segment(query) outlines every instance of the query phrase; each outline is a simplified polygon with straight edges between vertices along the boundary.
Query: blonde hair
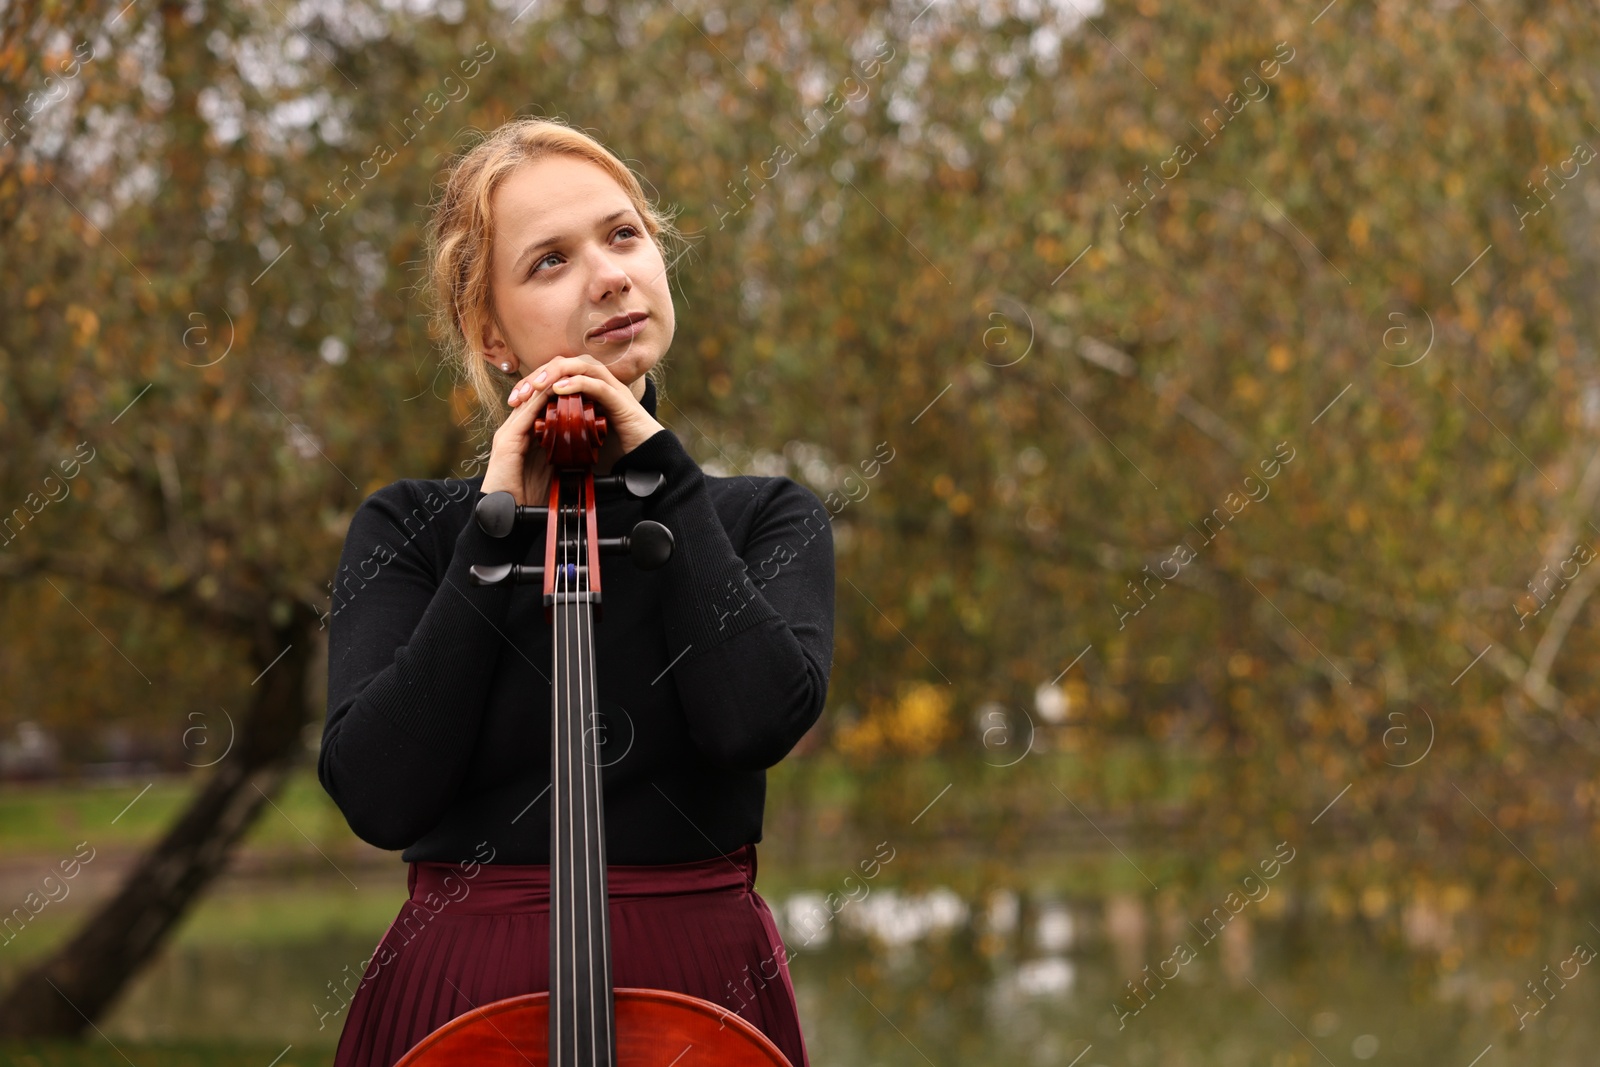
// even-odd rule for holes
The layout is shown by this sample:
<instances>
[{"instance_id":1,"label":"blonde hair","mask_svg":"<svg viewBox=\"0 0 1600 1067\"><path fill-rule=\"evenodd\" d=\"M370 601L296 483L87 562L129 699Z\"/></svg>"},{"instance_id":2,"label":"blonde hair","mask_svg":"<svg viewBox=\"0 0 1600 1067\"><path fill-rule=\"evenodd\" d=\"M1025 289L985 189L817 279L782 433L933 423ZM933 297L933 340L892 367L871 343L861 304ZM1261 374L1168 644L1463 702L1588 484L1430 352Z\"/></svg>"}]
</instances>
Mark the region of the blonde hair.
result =
<instances>
[{"instance_id":1,"label":"blonde hair","mask_svg":"<svg viewBox=\"0 0 1600 1067\"><path fill-rule=\"evenodd\" d=\"M516 377L491 366L480 345L484 326L493 316L491 276L493 237L492 197L501 183L518 167L558 153L591 162L605 170L623 189L670 268L683 241L669 215L648 200L636 175L598 140L562 121L521 117L504 123L454 159L440 178L441 191L433 204L425 235L427 285L434 337L446 346L448 357L467 384L483 430L496 430L510 409L505 397ZM659 392L662 386L659 363L647 373Z\"/></svg>"}]
</instances>

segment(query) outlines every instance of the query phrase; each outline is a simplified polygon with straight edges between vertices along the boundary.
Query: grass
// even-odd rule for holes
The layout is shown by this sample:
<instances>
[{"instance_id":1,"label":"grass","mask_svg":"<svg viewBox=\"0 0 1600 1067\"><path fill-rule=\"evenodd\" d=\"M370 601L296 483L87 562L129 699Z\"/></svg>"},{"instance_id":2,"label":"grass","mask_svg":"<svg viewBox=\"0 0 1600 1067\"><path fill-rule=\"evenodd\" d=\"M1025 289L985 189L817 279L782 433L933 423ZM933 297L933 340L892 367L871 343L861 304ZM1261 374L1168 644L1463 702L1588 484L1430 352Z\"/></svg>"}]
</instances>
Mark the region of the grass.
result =
<instances>
[{"instance_id":1,"label":"grass","mask_svg":"<svg viewBox=\"0 0 1600 1067\"><path fill-rule=\"evenodd\" d=\"M359 892L352 891L343 881L317 880L207 896L183 923L174 941L181 946L236 945L266 946L294 942L319 941L331 935L369 934L375 942L395 916L407 896L402 866L378 885L371 872L358 876Z\"/></svg>"},{"instance_id":2,"label":"grass","mask_svg":"<svg viewBox=\"0 0 1600 1067\"><path fill-rule=\"evenodd\" d=\"M67 858L77 842L88 841L94 848L138 848L156 839L188 801L199 778L159 778L149 781L54 783L8 787L0 796L0 856L49 854ZM298 767L245 837L245 847L275 848L282 847L306 848L308 839L324 850L344 851L360 846L334 802L321 787L311 766ZM856 776L843 766L821 763L808 769L815 801L829 806L848 803L858 791ZM793 763L769 771L769 788L774 799L782 798L799 772Z\"/></svg>"},{"instance_id":3,"label":"grass","mask_svg":"<svg viewBox=\"0 0 1600 1067\"><path fill-rule=\"evenodd\" d=\"M48 784L13 787L0 796L0 855L55 853L66 859L77 842L87 841L95 848L137 848L157 838L187 802L198 779L160 778L147 782ZM319 846L340 848L357 842L334 803L322 789L312 768L296 770L271 806L246 835L246 846L273 847L287 845L305 847L308 838Z\"/></svg>"},{"instance_id":4,"label":"grass","mask_svg":"<svg viewBox=\"0 0 1600 1067\"><path fill-rule=\"evenodd\" d=\"M822 820L856 810L882 786L911 788L963 779L983 788L943 800L975 814L981 808L1004 809L1024 795L1036 795L1047 780L1069 790L1086 775L1082 760L1070 751L1035 752L1014 768L987 767L970 757L887 761L873 768L855 768L839 757L820 753L783 763L767 772L769 814L794 802L803 788L808 813ZM59 783L10 787L0 794L0 855L70 855L76 842L87 841L96 848L136 848L156 839L188 800L199 778L161 778L150 781ZM308 840L324 851L335 853L362 847L317 779L313 766L298 768L246 836L245 847L309 849ZM1096 757L1098 788L1119 807L1129 803L1162 803L1180 799L1193 767L1176 766L1147 743L1113 746ZM1151 775L1157 773L1165 787L1152 785Z\"/></svg>"},{"instance_id":5,"label":"grass","mask_svg":"<svg viewBox=\"0 0 1600 1067\"><path fill-rule=\"evenodd\" d=\"M274 1058L285 1051L282 1047L231 1043L181 1044L111 1044L97 1037L84 1042L49 1041L0 1043L0 1062L11 1067L127 1067L130 1063L138 1067L269 1067L307 1067L332 1063L332 1051L327 1049L300 1050L293 1048L274 1064Z\"/></svg>"},{"instance_id":6,"label":"grass","mask_svg":"<svg viewBox=\"0 0 1600 1067\"><path fill-rule=\"evenodd\" d=\"M1052 786L1083 796L1085 762L1071 752L1040 752L1012 769L936 757L860 768L821 754L783 764L769 772L768 836L762 852L760 890L775 907L794 889L839 890L880 838L890 838L899 852L873 887L918 891L943 883L969 899L1015 873L1013 829L1065 804ZM385 859L355 838L311 767L297 769L245 837L252 873L228 878L224 892L210 891L183 920L167 947L194 950L211 963L238 948L241 967L280 947L297 960L325 945L336 946L327 973L381 935L405 898L405 868L394 853ZM199 777L113 783L49 784L9 789L0 794L0 852L18 873L37 870L40 878L84 840L102 852L127 854L155 841L190 799ZM242 1034L240 1042L133 1042L111 1027L116 1046L91 1030L85 1041L0 1043L0 1065L180 1067L219 1065L294 1067L332 1062L332 1047L263 1045ZM1058 855L1047 849L1029 856L1030 883L1070 895L1120 888L1143 891L1142 875L1119 855ZM70 899L41 913L13 944L0 946L0 983L71 935L87 907ZM1106 795L1137 791L1153 774L1149 749L1100 752L1094 774ZM1165 883L1164 863L1130 842L1126 846L1143 870ZM808 849L783 851L785 827L793 826L811 842ZM1156 774L1169 790L1186 775ZM272 1024L253 1033L275 1033Z\"/></svg>"},{"instance_id":7,"label":"grass","mask_svg":"<svg viewBox=\"0 0 1600 1067\"><path fill-rule=\"evenodd\" d=\"M797 823L814 842L840 834L836 850L809 849L811 860L803 866L768 847L762 855L760 885L765 894L830 884L873 850L846 839L892 837L896 846L932 860L955 826L983 840L985 850L1009 853L1007 828L1029 825L1066 806L1054 787L1081 796L1088 769L1074 752L1040 751L1010 769L936 756L859 769L832 755L816 754L781 764L768 773L768 843ZM404 895L404 866L393 855L391 891L341 900L344 877L336 877L333 892L324 882L340 868L358 883L385 879L369 865L381 856L356 838L308 765L294 772L245 836L244 849L268 857L277 874L271 893L254 893L235 883L226 898L210 897L185 924L179 938L252 943L319 936L329 929L381 930ZM50 784L12 788L0 794L0 854L45 874L84 840L98 851L128 852L147 845L164 831L192 794L198 779L173 778L116 783ZM1147 745L1100 752L1092 772L1102 796L1144 792L1146 802L1176 799L1163 793L1181 792L1193 768L1168 765ZM1135 842L1124 842L1125 849L1156 878L1167 857L1149 855ZM33 923L29 941L48 944L54 917L48 910ZM1077 883L1100 875L1078 855L1062 873ZM1107 877L1140 879L1125 863L1104 865ZM280 887L305 875L305 891ZM968 875L981 877L980 865L958 864ZM941 798L924 819L917 812L937 796ZM901 863L888 880L899 881L909 865Z\"/></svg>"}]
</instances>

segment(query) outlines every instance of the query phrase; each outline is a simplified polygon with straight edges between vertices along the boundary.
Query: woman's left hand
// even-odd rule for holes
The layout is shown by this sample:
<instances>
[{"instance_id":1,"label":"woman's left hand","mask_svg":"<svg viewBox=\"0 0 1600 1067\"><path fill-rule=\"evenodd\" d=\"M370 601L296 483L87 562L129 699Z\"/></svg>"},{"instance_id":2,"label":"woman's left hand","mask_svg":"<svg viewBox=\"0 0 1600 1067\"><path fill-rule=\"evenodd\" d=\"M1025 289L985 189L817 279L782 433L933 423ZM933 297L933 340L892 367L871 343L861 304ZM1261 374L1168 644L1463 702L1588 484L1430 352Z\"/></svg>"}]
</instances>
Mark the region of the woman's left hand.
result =
<instances>
[{"instance_id":1,"label":"woman's left hand","mask_svg":"<svg viewBox=\"0 0 1600 1067\"><path fill-rule=\"evenodd\" d=\"M588 396L603 410L607 420L609 433L616 436L625 455L664 428L642 405L629 388L613 375L609 368L590 355L556 357L539 366L533 374L515 385L508 399L512 408L528 402L542 407L551 397L580 393Z\"/></svg>"}]
</instances>

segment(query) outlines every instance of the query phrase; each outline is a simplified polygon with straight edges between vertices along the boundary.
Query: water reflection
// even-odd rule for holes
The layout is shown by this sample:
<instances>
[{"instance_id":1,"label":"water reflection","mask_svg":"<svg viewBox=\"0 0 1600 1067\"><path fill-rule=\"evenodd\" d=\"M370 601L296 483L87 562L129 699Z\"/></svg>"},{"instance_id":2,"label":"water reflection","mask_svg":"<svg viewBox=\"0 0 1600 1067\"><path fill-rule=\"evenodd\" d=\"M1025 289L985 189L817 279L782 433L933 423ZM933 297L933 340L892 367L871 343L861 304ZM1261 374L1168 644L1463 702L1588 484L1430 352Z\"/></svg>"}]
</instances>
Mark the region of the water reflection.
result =
<instances>
[{"instance_id":1,"label":"water reflection","mask_svg":"<svg viewBox=\"0 0 1600 1067\"><path fill-rule=\"evenodd\" d=\"M1600 945L1600 934L1576 911L1544 910L1538 917L1539 936L1506 937L1519 924L1469 905L1461 890L1420 891L1406 903L1366 901L1371 920L1357 899L1343 918L1285 887L1265 906L1235 915L1211 942L1199 937L1191 917L1204 915L1215 894L1109 892L1091 896L1064 893L1047 879L1018 881L964 894L947 884L889 885L884 878L818 928L811 921L826 891L806 887L768 895L786 939L814 1064L840 1067L1013 1064L1140 1065L1441 1064L1453 1067L1588 1063L1600 1027L1591 1008L1600 992L1600 969L1583 966L1575 945ZM380 928L270 944L175 944L131 989L102 1027L113 1040L293 1041L301 1049L332 1049L338 1022L319 1031L314 1007L339 969L369 953ZM249 908L227 894L272 892L227 887L208 907ZM1180 968L1160 968L1180 941L1196 951ZM0 961L0 981L15 973L16 961ZM344 883L332 880L318 892L349 893Z\"/></svg>"}]
</instances>

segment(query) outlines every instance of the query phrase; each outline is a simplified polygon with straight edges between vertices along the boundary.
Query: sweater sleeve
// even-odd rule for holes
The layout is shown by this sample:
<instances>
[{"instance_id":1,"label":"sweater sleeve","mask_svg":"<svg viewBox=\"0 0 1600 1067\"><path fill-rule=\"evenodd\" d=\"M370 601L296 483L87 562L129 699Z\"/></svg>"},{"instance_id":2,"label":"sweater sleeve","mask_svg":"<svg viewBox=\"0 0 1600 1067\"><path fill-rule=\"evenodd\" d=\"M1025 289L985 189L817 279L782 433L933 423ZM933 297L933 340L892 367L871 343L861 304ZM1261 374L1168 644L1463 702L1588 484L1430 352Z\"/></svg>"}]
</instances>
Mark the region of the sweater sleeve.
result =
<instances>
[{"instance_id":1,"label":"sweater sleeve","mask_svg":"<svg viewBox=\"0 0 1600 1067\"><path fill-rule=\"evenodd\" d=\"M675 536L674 554L665 568L667 595L663 610L669 655L677 657L670 668L695 744L712 762L731 769L761 770L779 763L819 718L825 701L832 659L834 608L834 553L829 515L814 493L786 477L768 480L758 488L745 545L737 551L718 515L703 473L672 431L664 428L620 459L613 469L651 469L665 474L667 483L647 503L646 514L667 526Z\"/></svg>"},{"instance_id":2,"label":"sweater sleeve","mask_svg":"<svg viewBox=\"0 0 1600 1067\"><path fill-rule=\"evenodd\" d=\"M521 525L506 539L489 538L470 518L456 536L447 566L442 556L452 547L447 515L459 516L464 495L474 503L484 495L467 482L426 483L401 481L372 494L352 517L341 556L330 624L327 716L318 761L318 778L357 835L377 847L394 850L407 847L438 823L459 789L471 757L495 668L506 640L502 632L514 589L471 585L470 565L524 561L535 533ZM453 484L465 491L451 497Z\"/></svg>"}]
</instances>

